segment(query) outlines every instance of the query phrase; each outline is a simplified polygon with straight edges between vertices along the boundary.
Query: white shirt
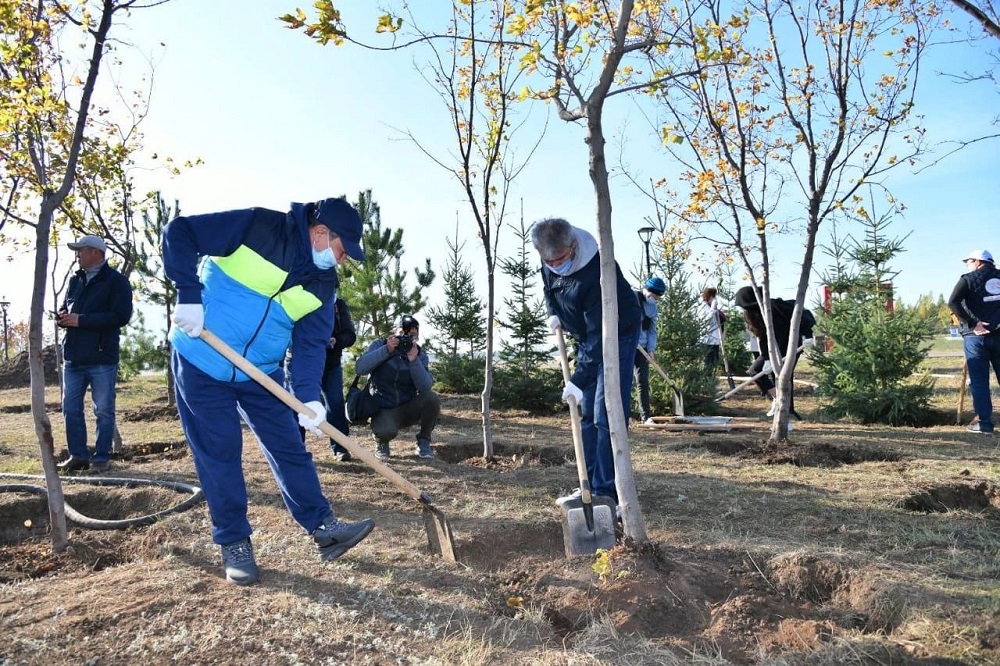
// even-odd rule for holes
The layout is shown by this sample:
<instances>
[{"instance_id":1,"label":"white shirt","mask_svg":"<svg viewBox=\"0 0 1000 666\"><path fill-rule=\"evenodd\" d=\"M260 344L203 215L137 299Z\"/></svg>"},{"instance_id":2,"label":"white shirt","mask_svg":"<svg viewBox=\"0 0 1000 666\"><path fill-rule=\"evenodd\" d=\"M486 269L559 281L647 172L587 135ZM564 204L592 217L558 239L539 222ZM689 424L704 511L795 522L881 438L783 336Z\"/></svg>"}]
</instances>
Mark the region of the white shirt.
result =
<instances>
[{"instance_id":1,"label":"white shirt","mask_svg":"<svg viewBox=\"0 0 1000 666\"><path fill-rule=\"evenodd\" d=\"M719 313L717 305L717 300L713 299L710 303L706 303L703 299L699 303L697 313L698 318L707 323L707 332L699 339L700 343L708 345L717 346L721 344L722 333L719 324Z\"/></svg>"}]
</instances>

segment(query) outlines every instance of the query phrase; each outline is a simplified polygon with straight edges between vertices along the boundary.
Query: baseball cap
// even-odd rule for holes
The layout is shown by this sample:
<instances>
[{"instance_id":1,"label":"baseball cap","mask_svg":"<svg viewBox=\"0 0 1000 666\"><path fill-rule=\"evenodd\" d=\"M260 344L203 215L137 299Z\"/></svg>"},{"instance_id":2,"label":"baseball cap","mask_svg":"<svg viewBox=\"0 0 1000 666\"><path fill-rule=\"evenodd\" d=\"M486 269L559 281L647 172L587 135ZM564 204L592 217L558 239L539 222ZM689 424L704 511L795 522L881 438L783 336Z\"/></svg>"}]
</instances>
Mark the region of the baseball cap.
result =
<instances>
[{"instance_id":1,"label":"baseball cap","mask_svg":"<svg viewBox=\"0 0 1000 666\"><path fill-rule=\"evenodd\" d=\"M94 248L106 254L107 248L105 241L100 237L92 235L84 235L75 242L71 242L66 245L71 249L75 251L87 247Z\"/></svg>"},{"instance_id":2,"label":"baseball cap","mask_svg":"<svg viewBox=\"0 0 1000 666\"><path fill-rule=\"evenodd\" d=\"M993 258L990 252L986 250L972 250L962 261L966 261L970 259L988 262L993 263Z\"/></svg>"},{"instance_id":3,"label":"baseball cap","mask_svg":"<svg viewBox=\"0 0 1000 666\"><path fill-rule=\"evenodd\" d=\"M400 319L399 328L405 331L411 330L415 328L419 330L419 323L413 316L409 315L403 315Z\"/></svg>"},{"instance_id":4,"label":"baseball cap","mask_svg":"<svg viewBox=\"0 0 1000 666\"><path fill-rule=\"evenodd\" d=\"M331 231L339 236L348 255L357 261L364 261L365 255L360 245L363 229L363 223L357 210L343 198L328 198L314 204L313 218L328 227Z\"/></svg>"}]
</instances>

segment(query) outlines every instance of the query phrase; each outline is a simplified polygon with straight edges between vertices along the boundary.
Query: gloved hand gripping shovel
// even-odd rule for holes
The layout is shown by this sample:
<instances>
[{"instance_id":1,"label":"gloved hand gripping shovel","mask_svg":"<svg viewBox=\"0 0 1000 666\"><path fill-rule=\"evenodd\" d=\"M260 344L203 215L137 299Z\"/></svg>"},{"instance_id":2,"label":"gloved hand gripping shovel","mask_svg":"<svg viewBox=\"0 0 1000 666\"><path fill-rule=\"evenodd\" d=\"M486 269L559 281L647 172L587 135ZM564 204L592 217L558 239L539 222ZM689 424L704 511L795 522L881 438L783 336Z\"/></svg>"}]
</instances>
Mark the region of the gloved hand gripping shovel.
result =
<instances>
[{"instance_id":1,"label":"gloved hand gripping shovel","mask_svg":"<svg viewBox=\"0 0 1000 666\"><path fill-rule=\"evenodd\" d=\"M370 451L323 420L317 427L325 434L349 451L353 457L357 458L420 504L431 551L450 562L458 561L452 530L444 514L432 504L431 499L399 474L376 459ZM316 416L305 405L266 374L237 353L223 341L208 330L204 328L199 337L245 373L298 413L312 417Z\"/></svg>"},{"instance_id":2,"label":"gloved hand gripping shovel","mask_svg":"<svg viewBox=\"0 0 1000 666\"><path fill-rule=\"evenodd\" d=\"M616 545L615 526L615 501L607 496L593 496L590 488L583 445L581 417L578 404L571 395L568 400L572 426L572 432L576 462L581 492L580 496L558 502L563 514L563 526L564 546L567 557L593 554L599 549L610 549ZM564 379L568 383L571 378L562 327L556 327L555 336L560 355Z\"/></svg>"}]
</instances>

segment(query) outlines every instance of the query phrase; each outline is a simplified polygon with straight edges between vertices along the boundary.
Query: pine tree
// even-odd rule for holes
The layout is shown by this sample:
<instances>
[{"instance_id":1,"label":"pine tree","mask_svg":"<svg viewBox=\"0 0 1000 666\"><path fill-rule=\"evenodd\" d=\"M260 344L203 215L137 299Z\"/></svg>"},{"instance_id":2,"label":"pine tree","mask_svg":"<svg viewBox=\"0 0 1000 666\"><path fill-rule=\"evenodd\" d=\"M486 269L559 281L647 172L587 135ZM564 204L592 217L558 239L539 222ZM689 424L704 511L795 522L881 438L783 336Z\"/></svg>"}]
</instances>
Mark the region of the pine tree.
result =
<instances>
[{"instance_id":1,"label":"pine tree","mask_svg":"<svg viewBox=\"0 0 1000 666\"><path fill-rule=\"evenodd\" d=\"M501 360L515 365L526 375L531 375L539 367L551 360L552 347L548 340L549 334L546 324L546 313L543 299L532 297L538 272L537 266L530 261L529 246L529 232L522 217L519 228L511 225L519 242L517 254L515 258L501 258L500 267L503 274L509 277L512 297L503 299L505 317L498 317L499 326L509 333L509 338L501 341Z\"/></svg>"},{"instance_id":2,"label":"pine tree","mask_svg":"<svg viewBox=\"0 0 1000 666\"><path fill-rule=\"evenodd\" d=\"M428 309L428 319L443 338L448 341L448 354L453 357L459 356L459 344L468 343L468 357L472 358L485 347L485 304L477 295L474 281L475 276L468 264L463 263L461 253L466 243L459 242L457 221L456 223L455 240L446 239L450 253L443 275L445 283L445 303L442 307L434 306Z\"/></svg>"},{"instance_id":3,"label":"pine tree","mask_svg":"<svg viewBox=\"0 0 1000 666\"><path fill-rule=\"evenodd\" d=\"M134 246L131 263L143 279L136 290L150 302L164 307L166 326L162 348L168 359L170 354L169 333L172 308L174 304L176 291L171 280L165 275L162 257L162 233L165 225L180 214L180 204L176 199L173 208L167 205L162 196L158 190L155 194L155 218L151 217L149 209L142 210L143 224L142 230L143 240ZM174 381L171 364L167 361L166 368L168 406L174 404Z\"/></svg>"},{"instance_id":4,"label":"pine tree","mask_svg":"<svg viewBox=\"0 0 1000 666\"><path fill-rule=\"evenodd\" d=\"M913 308L894 311L886 286L897 273L888 268L890 261L901 252L903 239L887 239L884 234L891 221L888 215L874 218L864 214L858 221L865 229L861 241L849 236L843 240L834 235L832 246L825 252L833 258L833 268L823 276L826 284L835 286L830 312L819 319L819 328L835 342L833 348L827 353L811 352L811 360L819 378L819 394L827 400L826 412L834 418L855 418L864 423L882 422L894 425L925 423L934 381L926 375L912 378L929 350L936 317Z\"/></svg>"},{"instance_id":5,"label":"pine tree","mask_svg":"<svg viewBox=\"0 0 1000 666\"><path fill-rule=\"evenodd\" d=\"M364 350L372 340L391 334L401 316L405 314L416 315L426 306L426 300L423 293L433 282L435 275L431 267L430 259L426 259L425 270L414 269L413 274L417 284L412 290L407 287L407 273L400 268L404 251L402 230L382 226L379 206L372 198L371 190L360 192L356 204L364 226L362 245L366 258L364 262L348 261L339 268L340 282L339 295L348 303L358 334L358 341L354 347L355 352Z\"/></svg>"}]
</instances>

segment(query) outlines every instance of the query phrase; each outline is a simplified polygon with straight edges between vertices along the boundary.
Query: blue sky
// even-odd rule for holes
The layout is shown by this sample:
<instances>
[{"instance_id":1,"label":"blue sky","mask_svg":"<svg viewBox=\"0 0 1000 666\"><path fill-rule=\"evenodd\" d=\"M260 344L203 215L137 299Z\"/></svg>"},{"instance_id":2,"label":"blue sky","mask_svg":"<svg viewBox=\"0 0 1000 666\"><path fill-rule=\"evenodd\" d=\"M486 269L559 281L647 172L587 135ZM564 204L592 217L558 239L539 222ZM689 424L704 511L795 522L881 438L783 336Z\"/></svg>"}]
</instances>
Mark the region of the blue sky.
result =
<instances>
[{"instance_id":1,"label":"blue sky","mask_svg":"<svg viewBox=\"0 0 1000 666\"><path fill-rule=\"evenodd\" d=\"M382 211L383 225L404 229L404 266L422 266L427 256L440 276L447 254L445 239L454 235L456 212L461 219L466 261L476 268L482 255L464 196L456 181L400 135L408 129L427 146L452 146L441 102L413 68L414 53L374 53L351 47L323 47L284 27L275 17L295 9L296 0L175 0L160 8L134 12L128 24L113 34L153 58L155 70L150 113L142 128L148 150L182 159L200 157L204 164L175 179L154 173L146 187L162 189L168 202L178 198L184 214L257 206L286 209L288 203L346 194L352 201L360 191L370 188ZM896 294L911 303L922 293L949 293L963 267L960 260L972 248L983 247L1000 253L993 196L998 184L997 143L980 144L919 175L901 167L890 178L895 194L910 210L892 226L894 236L912 232L897 266ZM516 224L522 196L527 221L555 214L596 233L596 203L589 178L584 128L552 117L541 147L515 186L508 219ZM999 97L996 90L951 85L930 73L922 83L919 111L926 115L931 139L942 140L985 134ZM669 174L669 164L658 151L635 104L621 96L610 102L605 122L610 166L623 149L641 182ZM648 201L621 176L612 181L615 254L628 275L640 266L644 250L636 231L653 211ZM792 297L802 244L798 238L778 239L778 259L774 268L775 292ZM939 61L976 68L986 62L983 54L957 47L941 51ZM28 296L5 286L4 295L26 313ZM533 127L540 127L549 108L535 105L532 112ZM343 1L346 19L370 13ZM513 255L513 240L508 230L499 254ZM615 144L623 125L631 136L624 147ZM433 304L441 302L440 284L430 293ZM360 35L369 35L368 22L353 29ZM928 63L925 73L942 68L939 63ZM126 49L120 53L126 60L135 54ZM530 143L530 132L518 135Z\"/></svg>"}]
</instances>

